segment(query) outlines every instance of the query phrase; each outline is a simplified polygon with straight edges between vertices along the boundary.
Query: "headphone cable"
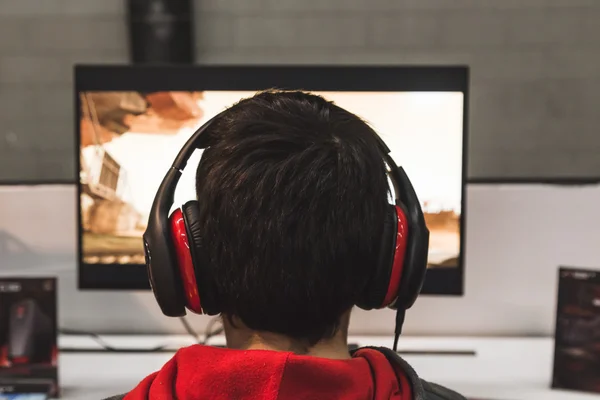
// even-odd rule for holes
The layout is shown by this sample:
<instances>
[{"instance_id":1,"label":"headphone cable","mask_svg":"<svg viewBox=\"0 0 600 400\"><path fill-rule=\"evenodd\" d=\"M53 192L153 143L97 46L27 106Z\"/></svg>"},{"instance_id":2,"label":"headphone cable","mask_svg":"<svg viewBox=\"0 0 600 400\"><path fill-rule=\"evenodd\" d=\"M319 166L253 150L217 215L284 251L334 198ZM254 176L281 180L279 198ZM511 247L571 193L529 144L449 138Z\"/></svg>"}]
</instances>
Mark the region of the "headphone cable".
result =
<instances>
[{"instance_id":1,"label":"headphone cable","mask_svg":"<svg viewBox=\"0 0 600 400\"><path fill-rule=\"evenodd\" d=\"M158 346L150 348L120 348L111 346L105 341L102 338L99 334L92 332L76 330L64 328L59 328L57 332L63 335L80 336L85 336L89 337L97 343L101 347L104 352L129 353L158 352L166 351L166 346ZM59 350L63 352L95 352L95 349L78 349L59 346Z\"/></svg>"},{"instance_id":2,"label":"headphone cable","mask_svg":"<svg viewBox=\"0 0 600 400\"><path fill-rule=\"evenodd\" d=\"M202 342L197 334L193 329L187 320L185 316L179 318L186 331L194 340L196 344L202 344Z\"/></svg>"},{"instance_id":3,"label":"headphone cable","mask_svg":"<svg viewBox=\"0 0 600 400\"><path fill-rule=\"evenodd\" d=\"M220 321L220 317L215 317L210 320L207 325L205 331L204 339L202 341L198 334L194 330L189 323L186 317L179 317L182 324L187 332L194 340L196 344L200 344L207 345L209 339L223 332L223 326L213 330L213 326Z\"/></svg>"},{"instance_id":4,"label":"headphone cable","mask_svg":"<svg viewBox=\"0 0 600 400\"><path fill-rule=\"evenodd\" d=\"M205 331L204 342L203 340L202 344L207 345L209 339L217 335L221 334L224 330L222 326L218 328L213 330L213 326L220 321L221 321L221 317L217 316L217 317L212 318L207 325Z\"/></svg>"},{"instance_id":5,"label":"headphone cable","mask_svg":"<svg viewBox=\"0 0 600 400\"><path fill-rule=\"evenodd\" d=\"M393 351L397 353L397 349L399 337L401 335L404 322L405 318L406 310L398 308L396 311L395 326L395 330L393 347Z\"/></svg>"},{"instance_id":6,"label":"headphone cable","mask_svg":"<svg viewBox=\"0 0 600 400\"><path fill-rule=\"evenodd\" d=\"M148 348L123 348L115 347L109 344L102 338L100 334L93 332L76 330L65 328L59 328L57 332L63 335L78 336L85 336L89 337L97 343L101 347L101 351L107 352L124 353L166 352L174 352L174 350L169 350L165 345ZM212 329L215 323L219 322L220 318L218 316L210 320L207 326L204 341L196 334L186 318L180 316L180 320L186 331L194 340L197 344L206 344L211 337L218 335L223 332L223 327ZM59 346L60 351L69 353L90 352L97 352L97 349L90 349L86 348L80 349Z\"/></svg>"}]
</instances>

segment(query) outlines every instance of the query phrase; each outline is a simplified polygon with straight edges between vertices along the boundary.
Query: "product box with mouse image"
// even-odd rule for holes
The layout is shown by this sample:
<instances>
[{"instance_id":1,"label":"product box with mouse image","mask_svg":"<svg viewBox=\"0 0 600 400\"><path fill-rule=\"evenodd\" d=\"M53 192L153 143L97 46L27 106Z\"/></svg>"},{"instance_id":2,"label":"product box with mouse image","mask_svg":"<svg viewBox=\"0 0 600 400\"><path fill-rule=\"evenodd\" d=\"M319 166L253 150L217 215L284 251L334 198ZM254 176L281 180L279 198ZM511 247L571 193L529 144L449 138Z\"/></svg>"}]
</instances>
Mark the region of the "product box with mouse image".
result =
<instances>
[{"instance_id":1,"label":"product box with mouse image","mask_svg":"<svg viewBox=\"0 0 600 400\"><path fill-rule=\"evenodd\" d=\"M7 398L14 399L29 398L35 394L15 391L19 388L30 387L36 387L38 392L34 398L38 398L44 391L38 388L45 388L46 393L51 396L58 396L57 349L57 309L56 278L0 278L0 388L4 388L0 394L0 399ZM14 388L13 393L6 388Z\"/></svg>"},{"instance_id":2,"label":"product box with mouse image","mask_svg":"<svg viewBox=\"0 0 600 400\"><path fill-rule=\"evenodd\" d=\"M600 393L600 270L596 271L583 269L561 268L559 272L559 281L554 363L552 386L554 388Z\"/></svg>"}]
</instances>

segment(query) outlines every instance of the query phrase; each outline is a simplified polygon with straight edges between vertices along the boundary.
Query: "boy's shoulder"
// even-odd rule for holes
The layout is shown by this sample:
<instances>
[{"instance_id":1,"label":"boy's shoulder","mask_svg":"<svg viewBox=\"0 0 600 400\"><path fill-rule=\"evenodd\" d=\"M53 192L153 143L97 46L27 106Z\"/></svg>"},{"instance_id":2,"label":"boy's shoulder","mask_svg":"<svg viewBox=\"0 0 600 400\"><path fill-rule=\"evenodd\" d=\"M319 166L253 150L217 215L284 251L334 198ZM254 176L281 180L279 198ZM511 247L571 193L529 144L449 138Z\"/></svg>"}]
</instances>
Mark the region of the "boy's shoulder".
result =
<instances>
[{"instance_id":1,"label":"boy's shoulder","mask_svg":"<svg viewBox=\"0 0 600 400\"><path fill-rule=\"evenodd\" d=\"M424 391L424 400L466 400L464 396L445 387L441 386L437 384L428 382L421 379L421 383L423 387Z\"/></svg>"},{"instance_id":2,"label":"boy's shoulder","mask_svg":"<svg viewBox=\"0 0 600 400\"><path fill-rule=\"evenodd\" d=\"M426 381L420 378L412 367L394 351L388 348L382 347L370 347L385 355L389 362L402 370L406 375L410 383L413 390L413 395L415 400L466 400L465 397L454 391L440 385Z\"/></svg>"}]
</instances>

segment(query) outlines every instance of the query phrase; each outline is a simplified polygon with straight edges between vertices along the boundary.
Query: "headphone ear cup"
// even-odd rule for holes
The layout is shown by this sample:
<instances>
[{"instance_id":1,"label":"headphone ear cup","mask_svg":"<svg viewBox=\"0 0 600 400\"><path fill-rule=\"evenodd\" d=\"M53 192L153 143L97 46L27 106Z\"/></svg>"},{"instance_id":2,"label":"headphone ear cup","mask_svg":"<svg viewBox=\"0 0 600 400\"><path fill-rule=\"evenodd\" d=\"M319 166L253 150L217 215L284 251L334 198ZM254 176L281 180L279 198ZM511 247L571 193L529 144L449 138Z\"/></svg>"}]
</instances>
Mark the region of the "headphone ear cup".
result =
<instances>
[{"instance_id":1,"label":"headphone ear cup","mask_svg":"<svg viewBox=\"0 0 600 400\"><path fill-rule=\"evenodd\" d=\"M398 298L389 306L392 308L407 310L414 304L422 288L426 276L428 260L429 244L429 233L420 203L413 186L403 168L395 166L391 171L391 176L397 187L398 198L397 203L401 206L409 228L406 244L404 265L398 294ZM390 164L395 165L391 158Z\"/></svg>"},{"instance_id":2,"label":"headphone ear cup","mask_svg":"<svg viewBox=\"0 0 600 400\"><path fill-rule=\"evenodd\" d=\"M408 310L413 305L421 291L426 275L428 262L429 240L430 233L422 216L412 215L406 216L410 221L414 221L410 226L405 255L403 277L400 286L397 299L391 308Z\"/></svg>"},{"instance_id":3,"label":"headphone ear cup","mask_svg":"<svg viewBox=\"0 0 600 400\"><path fill-rule=\"evenodd\" d=\"M408 220L405 212L403 208L399 206L392 206L394 211L393 216L396 222L396 229L390 234L395 237L392 258L391 268L387 282L388 285L385 297L379 308L387 307L395 304L402 290L402 283L407 279L406 270L409 266L406 257L406 252L410 235L410 230Z\"/></svg>"},{"instance_id":4,"label":"headphone ear cup","mask_svg":"<svg viewBox=\"0 0 600 400\"><path fill-rule=\"evenodd\" d=\"M190 201L183 205L182 210L188 237L190 251L196 279L196 285L201 301L203 313L209 315L217 315L220 311L218 305L216 294L216 286L211 276L206 257L203 251L203 240L201 230L202 226L199 213L199 205L197 201Z\"/></svg>"},{"instance_id":5,"label":"headphone ear cup","mask_svg":"<svg viewBox=\"0 0 600 400\"><path fill-rule=\"evenodd\" d=\"M186 315L186 301L183 295L181 276L178 267L177 251L173 245L171 227L169 218L161 219L158 218L149 220L149 226L143 236L143 240L147 273L152 291L159 306L164 315L172 317L181 317Z\"/></svg>"},{"instance_id":6,"label":"headphone ear cup","mask_svg":"<svg viewBox=\"0 0 600 400\"><path fill-rule=\"evenodd\" d=\"M359 307L367 310L383 308L393 303L397 298L403 274L404 258L408 226L404 212L399 207L390 205L386 212L377 263L374 265L375 269L363 294L357 303Z\"/></svg>"}]
</instances>

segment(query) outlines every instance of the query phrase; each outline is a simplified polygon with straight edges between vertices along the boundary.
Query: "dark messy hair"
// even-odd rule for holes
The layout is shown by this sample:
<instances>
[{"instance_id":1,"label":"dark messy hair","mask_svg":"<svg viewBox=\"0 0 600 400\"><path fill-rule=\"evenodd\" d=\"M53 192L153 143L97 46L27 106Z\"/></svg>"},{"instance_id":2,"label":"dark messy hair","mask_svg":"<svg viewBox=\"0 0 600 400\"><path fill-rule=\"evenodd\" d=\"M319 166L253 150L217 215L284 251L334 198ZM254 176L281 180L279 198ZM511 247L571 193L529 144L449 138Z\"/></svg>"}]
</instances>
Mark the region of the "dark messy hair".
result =
<instances>
[{"instance_id":1,"label":"dark messy hair","mask_svg":"<svg viewBox=\"0 0 600 400\"><path fill-rule=\"evenodd\" d=\"M336 334L341 316L355 304L369 277L378 251L384 223L388 189L385 167L372 129L357 116L316 95L298 91L272 91L259 93L234 105L212 124L209 135L211 146L204 153L197 170L196 183L202 239L209 275L214 281L219 308L225 316L238 318L250 329L283 334L311 345Z\"/></svg>"}]
</instances>

